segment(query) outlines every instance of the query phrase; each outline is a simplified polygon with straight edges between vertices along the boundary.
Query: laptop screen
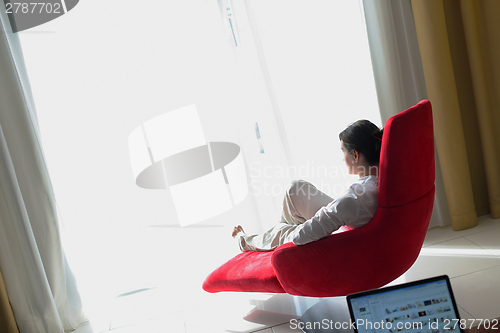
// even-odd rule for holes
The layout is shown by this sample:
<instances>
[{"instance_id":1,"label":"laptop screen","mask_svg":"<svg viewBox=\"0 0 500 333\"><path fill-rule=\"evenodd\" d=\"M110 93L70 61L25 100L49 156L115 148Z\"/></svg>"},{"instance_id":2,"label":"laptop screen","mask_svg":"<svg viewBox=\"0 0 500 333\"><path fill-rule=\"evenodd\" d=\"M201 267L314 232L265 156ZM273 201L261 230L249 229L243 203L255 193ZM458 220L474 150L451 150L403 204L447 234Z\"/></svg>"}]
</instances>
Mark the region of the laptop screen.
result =
<instances>
[{"instance_id":1,"label":"laptop screen","mask_svg":"<svg viewBox=\"0 0 500 333\"><path fill-rule=\"evenodd\" d=\"M393 333L397 332L412 333L461 333L459 313L455 301L448 276L440 276L432 278L350 295L347 298L351 319L356 325L355 331L360 333L373 332Z\"/></svg>"}]
</instances>

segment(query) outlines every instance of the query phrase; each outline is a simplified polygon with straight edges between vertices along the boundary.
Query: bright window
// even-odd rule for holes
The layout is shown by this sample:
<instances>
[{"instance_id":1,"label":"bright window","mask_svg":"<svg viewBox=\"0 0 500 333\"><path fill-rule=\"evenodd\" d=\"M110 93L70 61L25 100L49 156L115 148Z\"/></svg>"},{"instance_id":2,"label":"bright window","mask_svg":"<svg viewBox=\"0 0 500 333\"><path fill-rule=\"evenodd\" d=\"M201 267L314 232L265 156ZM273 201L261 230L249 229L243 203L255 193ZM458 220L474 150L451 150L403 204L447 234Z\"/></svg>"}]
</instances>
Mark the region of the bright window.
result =
<instances>
[{"instance_id":1,"label":"bright window","mask_svg":"<svg viewBox=\"0 0 500 333\"><path fill-rule=\"evenodd\" d=\"M233 20L239 37L235 47L216 0L136 2L116 1L82 1L64 16L20 34L39 119L44 149L60 212L66 251L80 287L86 312L97 318L117 295L146 288L163 288L168 296L164 301L178 300L172 311L191 306L201 293L201 283L207 274L238 251L229 234L234 224L245 224L247 232L259 232L278 222L282 191L293 177L306 178L336 197L353 179L346 176L337 134L356 119L367 118L380 125L380 121L362 9L357 1L233 1ZM180 229L172 198L168 191L142 189L135 185L126 141L133 130L148 120L172 110L196 103L206 140L237 143L241 148L248 172L251 194L234 209L194 226ZM192 209L197 209L198 203L193 201ZM255 134L258 125L260 138Z\"/></svg>"}]
</instances>

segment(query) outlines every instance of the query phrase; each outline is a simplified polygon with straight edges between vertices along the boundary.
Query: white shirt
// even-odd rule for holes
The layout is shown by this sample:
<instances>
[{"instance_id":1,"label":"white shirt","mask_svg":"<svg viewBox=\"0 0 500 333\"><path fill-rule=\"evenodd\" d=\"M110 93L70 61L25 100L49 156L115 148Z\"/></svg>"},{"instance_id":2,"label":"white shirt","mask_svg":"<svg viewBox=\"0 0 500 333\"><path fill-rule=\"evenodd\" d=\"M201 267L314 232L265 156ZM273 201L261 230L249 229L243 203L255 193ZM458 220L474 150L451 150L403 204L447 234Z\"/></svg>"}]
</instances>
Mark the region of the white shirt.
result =
<instances>
[{"instance_id":1,"label":"white shirt","mask_svg":"<svg viewBox=\"0 0 500 333\"><path fill-rule=\"evenodd\" d=\"M366 176L359 179L359 181L351 185L345 195L333 201L326 206L319 209L313 217L302 224L298 225L293 232L292 238L294 244L301 245L318 240L327 236L338 229L343 226L354 228L358 228L367 224L371 219L375 213L378 207L378 177L374 176Z\"/></svg>"}]
</instances>

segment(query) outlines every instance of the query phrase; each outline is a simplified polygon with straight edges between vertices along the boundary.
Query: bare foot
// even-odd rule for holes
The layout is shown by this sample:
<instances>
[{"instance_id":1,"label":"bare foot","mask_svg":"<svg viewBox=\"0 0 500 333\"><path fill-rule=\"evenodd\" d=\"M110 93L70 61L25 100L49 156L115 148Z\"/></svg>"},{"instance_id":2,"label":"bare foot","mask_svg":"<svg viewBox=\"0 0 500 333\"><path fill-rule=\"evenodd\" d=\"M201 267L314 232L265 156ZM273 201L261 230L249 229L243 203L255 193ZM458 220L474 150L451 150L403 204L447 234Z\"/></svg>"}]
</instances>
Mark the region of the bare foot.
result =
<instances>
[{"instance_id":1,"label":"bare foot","mask_svg":"<svg viewBox=\"0 0 500 333\"><path fill-rule=\"evenodd\" d=\"M232 237L235 238L240 232L244 232L242 227L240 226L242 225L237 225L239 226L234 227L232 234Z\"/></svg>"}]
</instances>

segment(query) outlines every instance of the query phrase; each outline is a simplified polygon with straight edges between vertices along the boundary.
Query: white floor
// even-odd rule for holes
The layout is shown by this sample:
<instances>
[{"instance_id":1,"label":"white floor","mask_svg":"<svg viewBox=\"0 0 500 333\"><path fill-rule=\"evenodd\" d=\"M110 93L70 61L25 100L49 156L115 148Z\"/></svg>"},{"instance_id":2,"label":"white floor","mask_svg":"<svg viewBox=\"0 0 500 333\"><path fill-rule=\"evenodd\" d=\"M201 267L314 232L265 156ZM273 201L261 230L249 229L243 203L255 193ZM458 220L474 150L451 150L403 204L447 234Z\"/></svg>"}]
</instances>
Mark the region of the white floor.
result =
<instances>
[{"instance_id":1,"label":"white floor","mask_svg":"<svg viewBox=\"0 0 500 333\"><path fill-rule=\"evenodd\" d=\"M91 323L78 328L76 333L98 333L102 332L119 333L166 332L171 333L184 332L250 332L271 333L301 332L290 328L290 320L300 318L305 311L321 300L317 298L297 297L284 294L231 293L209 294L200 290L188 297L183 297L183 287L178 288L178 292L173 292L172 286L165 284L151 289L139 289L134 293L115 298L107 308L107 312L91 318ZM500 300L500 285L497 280L500 275L500 220L494 220L487 216L479 219L479 225L467 230L456 232L449 227L430 229L419 257L411 269L393 283L405 282L443 274L450 276L462 319L490 319L500 317L499 298ZM207 263L207 267L213 267L211 263Z\"/></svg>"}]
</instances>

